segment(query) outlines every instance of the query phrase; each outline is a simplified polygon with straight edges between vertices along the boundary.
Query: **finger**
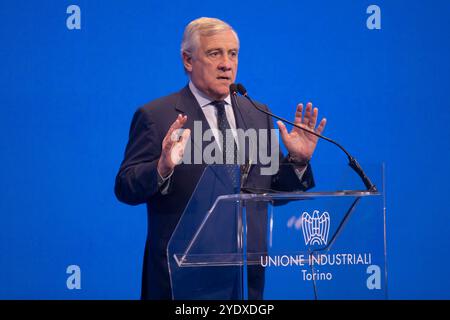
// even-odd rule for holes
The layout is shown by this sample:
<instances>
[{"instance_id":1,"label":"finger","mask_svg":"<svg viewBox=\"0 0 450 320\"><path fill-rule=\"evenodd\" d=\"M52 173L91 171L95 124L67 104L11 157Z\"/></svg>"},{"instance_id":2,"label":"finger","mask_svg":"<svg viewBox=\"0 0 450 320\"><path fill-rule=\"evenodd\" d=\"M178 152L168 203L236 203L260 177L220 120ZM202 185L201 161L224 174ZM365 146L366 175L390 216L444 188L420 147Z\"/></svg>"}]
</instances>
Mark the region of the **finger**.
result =
<instances>
[{"instance_id":1,"label":"finger","mask_svg":"<svg viewBox=\"0 0 450 320\"><path fill-rule=\"evenodd\" d=\"M178 165L181 161L182 160L182 156L183 150L181 145L176 143L170 151L170 158L172 162L174 165Z\"/></svg>"},{"instance_id":2,"label":"finger","mask_svg":"<svg viewBox=\"0 0 450 320\"><path fill-rule=\"evenodd\" d=\"M169 129L173 131L180 128L185 124L187 120L187 117L188 116L179 114L177 118L172 124Z\"/></svg>"},{"instance_id":3,"label":"finger","mask_svg":"<svg viewBox=\"0 0 450 320\"><path fill-rule=\"evenodd\" d=\"M326 118L323 118L320 122L318 126L315 131L317 132L315 133L321 134L324 130L327 122Z\"/></svg>"},{"instance_id":4,"label":"finger","mask_svg":"<svg viewBox=\"0 0 450 320\"><path fill-rule=\"evenodd\" d=\"M168 132L167 132L164 141L167 137L167 140L173 141L173 132L183 127L187 120L187 116L182 116L180 113L177 118L172 124L169 128Z\"/></svg>"},{"instance_id":5,"label":"finger","mask_svg":"<svg viewBox=\"0 0 450 320\"><path fill-rule=\"evenodd\" d=\"M316 126L318 117L318 108L313 108L311 123L311 128L313 128L313 130Z\"/></svg>"},{"instance_id":6,"label":"finger","mask_svg":"<svg viewBox=\"0 0 450 320\"><path fill-rule=\"evenodd\" d=\"M308 102L306 106L305 115L304 113L303 123L310 127L311 126L312 114L312 103L310 102Z\"/></svg>"},{"instance_id":7,"label":"finger","mask_svg":"<svg viewBox=\"0 0 450 320\"><path fill-rule=\"evenodd\" d=\"M180 121L182 117L180 113L177 118L172 124L166 134L163 140L162 145L163 152L170 152L171 149L176 139L174 138L174 134L173 134L180 124Z\"/></svg>"},{"instance_id":8,"label":"finger","mask_svg":"<svg viewBox=\"0 0 450 320\"><path fill-rule=\"evenodd\" d=\"M189 137L191 132L190 129L184 129L180 137L180 142L186 143Z\"/></svg>"},{"instance_id":9,"label":"finger","mask_svg":"<svg viewBox=\"0 0 450 320\"><path fill-rule=\"evenodd\" d=\"M171 157L172 162L176 165L180 164L184 154L190 134L190 129L176 129L179 130L184 130L178 135L179 139L177 140L173 140L172 145L172 146L169 150Z\"/></svg>"},{"instance_id":10,"label":"finger","mask_svg":"<svg viewBox=\"0 0 450 320\"><path fill-rule=\"evenodd\" d=\"M175 142L176 141L173 141L171 136L166 136L163 141L162 146L162 152L169 153L172 148Z\"/></svg>"},{"instance_id":11,"label":"finger","mask_svg":"<svg viewBox=\"0 0 450 320\"><path fill-rule=\"evenodd\" d=\"M302 122L303 112L303 103L302 105L301 103L297 105L297 107L295 115L294 123L299 124L303 123Z\"/></svg>"},{"instance_id":12,"label":"finger","mask_svg":"<svg viewBox=\"0 0 450 320\"><path fill-rule=\"evenodd\" d=\"M279 121L277 121L277 124L281 134L282 139L284 142L286 138L287 139L289 134L286 127L283 122Z\"/></svg>"},{"instance_id":13,"label":"finger","mask_svg":"<svg viewBox=\"0 0 450 320\"><path fill-rule=\"evenodd\" d=\"M180 121L181 127L184 126L184 125L187 121L187 115L182 115Z\"/></svg>"},{"instance_id":14,"label":"finger","mask_svg":"<svg viewBox=\"0 0 450 320\"><path fill-rule=\"evenodd\" d=\"M165 137L170 137L172 133L179 125L181 117L183 117L179 113L176 119L171 125L168 130Z\"/></svg>"}]
</instances>

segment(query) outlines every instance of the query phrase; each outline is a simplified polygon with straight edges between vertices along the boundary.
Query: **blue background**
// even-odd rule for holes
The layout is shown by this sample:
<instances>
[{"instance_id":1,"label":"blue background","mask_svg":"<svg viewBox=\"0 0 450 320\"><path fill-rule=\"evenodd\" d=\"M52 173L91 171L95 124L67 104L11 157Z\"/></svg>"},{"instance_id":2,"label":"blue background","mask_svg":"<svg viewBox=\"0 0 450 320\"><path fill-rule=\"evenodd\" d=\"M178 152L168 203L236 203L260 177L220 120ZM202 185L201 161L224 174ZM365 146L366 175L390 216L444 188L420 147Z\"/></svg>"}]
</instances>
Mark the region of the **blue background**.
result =
<instances>
[{"instance_id":1,"label":"blue background","mask_svg":"<svg viewBox=\"0 0 450 320\"><path fill-rule=\"evenodd\" d=\"M218 17L230 23L239 34L241 42L238 81L244 83L253 97L268 104L274 112L292 119L296 103L313 101L328 120L326 134L344 144L363 164L386 162L389 285L390 299L450 299L450 277L448 273L450 234L448 208L450 113L449 83L450 77L450 5L449 1L297 1L241 1L234 7L228 2L194 1L32 1L0 1L0 164L2 169L0 187L0 299L138 299L140 292L141 265L146 233L145 206L131 207L118 203L113 194L114 178L123 155L131 118L136 108L153 99L176 91L187 83L179 56L179 47L185 24L200 16ZM331 145L321 142L314 156L314 164L318 171L321 164L334 163L337 170L348 170L345 157ZM66 268L72 264L80 265L82 272L82 290L68 290ZM81 7L81 30L68 30L66 9L71 3ZM381 7L381 31L366 28L367 7L372 4Z\"/></svg>"}]
</instances>

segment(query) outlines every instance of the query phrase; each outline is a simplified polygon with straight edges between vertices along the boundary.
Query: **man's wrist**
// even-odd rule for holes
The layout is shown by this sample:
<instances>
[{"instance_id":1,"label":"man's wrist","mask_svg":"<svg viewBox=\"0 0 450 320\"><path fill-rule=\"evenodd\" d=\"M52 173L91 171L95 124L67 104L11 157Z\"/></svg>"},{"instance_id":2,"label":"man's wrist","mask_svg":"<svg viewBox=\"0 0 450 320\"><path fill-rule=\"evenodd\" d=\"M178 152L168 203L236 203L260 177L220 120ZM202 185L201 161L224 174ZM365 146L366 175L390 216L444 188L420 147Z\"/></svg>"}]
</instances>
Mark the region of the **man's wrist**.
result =
<instances>
[{"instance_id":1,"label":"man's wrist","mask_svg":"<svg viewBox=\"0 0 450 320\"><path fill-rule=\"evenodd\" d=\"M157 169L157 171L160 177L165 180L166 179L170 176L173 171L173 169L169 167L162 165L161 158L160 158L158 162Z\"/></svg>"},{"instance_id":2,"label":"man's wrist","mask_svg":"<svg viewBox=\"0 0 450 320\"><path fill-rule=\"evenodd\" d=\"M305 168L309 165L310 159L298 159L294 157L289 153L288 154L287 159L289 163L291 163L297 168L301 170Z\"/></svg>"}]
</instances>

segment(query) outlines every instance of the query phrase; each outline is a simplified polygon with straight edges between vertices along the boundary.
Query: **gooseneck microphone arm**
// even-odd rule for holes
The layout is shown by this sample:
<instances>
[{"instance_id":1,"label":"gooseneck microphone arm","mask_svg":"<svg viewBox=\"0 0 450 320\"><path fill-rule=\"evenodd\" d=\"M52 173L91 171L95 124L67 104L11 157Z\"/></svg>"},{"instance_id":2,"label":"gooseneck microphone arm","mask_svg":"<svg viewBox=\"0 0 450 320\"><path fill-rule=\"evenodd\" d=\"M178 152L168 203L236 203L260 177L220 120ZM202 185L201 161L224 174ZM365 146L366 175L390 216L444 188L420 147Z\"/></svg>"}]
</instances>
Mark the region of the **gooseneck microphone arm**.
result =
<instances>
[{"instance_id":1,"label":"gooseneck microphone arm","mask_svg":"<svg viewBox=\"0 0 450 320\"><path fill-rule=\"evenodd\" d=\"M252 100L248 94L246 88L241 84L234 84L230 85L230 95L236 94L236 91L248 99L251 104L258 110L268 115L291 125L295 127L305 131L311 134L327 141L335 145L345 153L348 158L349 162L349 166L357 173L362 180L368 191L374 192L378 191L376 187L371 181L357 161L344 147L335 141L329 138L319 134L315 132L300 126L288 120L278 116L270 112L265 110L260 107Z\"/></svg>"}]
</instances>

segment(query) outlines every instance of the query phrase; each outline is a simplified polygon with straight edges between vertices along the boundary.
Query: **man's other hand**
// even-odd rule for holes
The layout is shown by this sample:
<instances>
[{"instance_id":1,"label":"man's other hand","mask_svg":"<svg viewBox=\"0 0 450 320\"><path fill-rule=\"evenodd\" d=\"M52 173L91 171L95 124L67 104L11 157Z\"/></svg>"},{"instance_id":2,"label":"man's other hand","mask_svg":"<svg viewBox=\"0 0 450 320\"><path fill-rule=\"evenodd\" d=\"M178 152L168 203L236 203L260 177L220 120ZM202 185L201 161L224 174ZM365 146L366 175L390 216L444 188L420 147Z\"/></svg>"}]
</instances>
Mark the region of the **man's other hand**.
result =
<instances>
[{"instance_id":1,"label":"man's other hand","mask_svg":"<svg viewBox=\"0 0 450 320\"><path fill-rule=\"evenodd\" d=\"M290 155L296 163L303 163L306 165L311 158L317 145L318 137L296 127L293 127L290 133L287 130L286 126L280 121L277 122L283 142ZM318 112L318 108L313 108L312 103L310 102L306 104L306 109L303 115L303 104L299 104L296 111L294 124L314 132L320 135L323 132L326 125L326 120L324 117L317 126Z\"/></svg>"},{"instance_id":2,"label":"man's other hand","mask_svg":"<svg viewBox=\"0 0 450 320\"><path fill-rule=\"evenodd\" d=\"M187 141L190 135L190 129L184 129L180 135L181 129L187 121L187 116L179 114L176 120L172 124L169 129L162 143L162 148L161 155L158 162L157 168L158 172L162 178L168 177L173 171L175 166L179 164L182 160Z\"/></svg>"}]
</instances>

